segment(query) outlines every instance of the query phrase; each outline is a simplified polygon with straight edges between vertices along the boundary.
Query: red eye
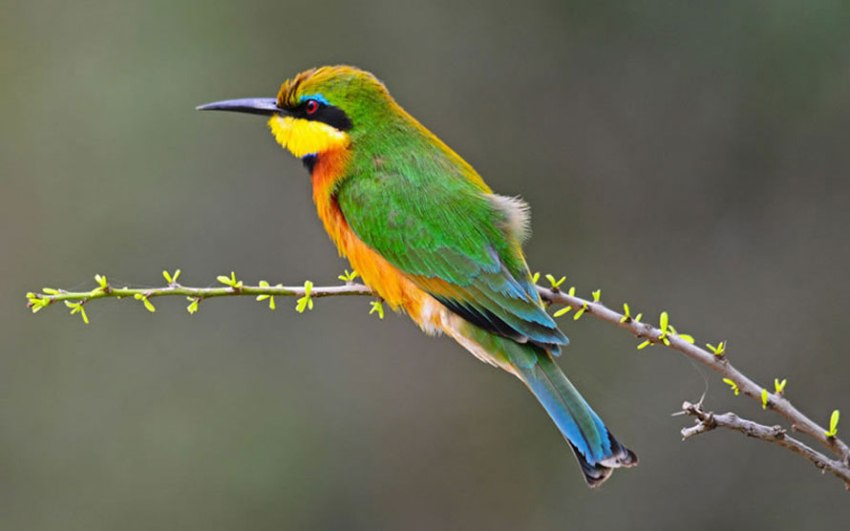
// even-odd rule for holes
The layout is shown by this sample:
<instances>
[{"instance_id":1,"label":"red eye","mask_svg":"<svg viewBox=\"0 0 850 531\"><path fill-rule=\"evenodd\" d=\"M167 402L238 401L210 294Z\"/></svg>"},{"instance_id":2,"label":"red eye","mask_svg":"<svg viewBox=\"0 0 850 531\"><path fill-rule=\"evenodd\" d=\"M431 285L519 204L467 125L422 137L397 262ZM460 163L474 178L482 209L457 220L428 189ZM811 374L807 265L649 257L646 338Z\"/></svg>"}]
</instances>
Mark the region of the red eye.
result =
<instances>
[{"instance_id":1,"label":"red eye","mask_svg":"<svg viewBox=\"0 0 850 531\"><path fill-rule=\"evenodd\" d=\"M318 111L320 104L315 100L311 99L306 101L305 106L305 110L308 115L313 115Z\"/></svg>"}]
</instances>

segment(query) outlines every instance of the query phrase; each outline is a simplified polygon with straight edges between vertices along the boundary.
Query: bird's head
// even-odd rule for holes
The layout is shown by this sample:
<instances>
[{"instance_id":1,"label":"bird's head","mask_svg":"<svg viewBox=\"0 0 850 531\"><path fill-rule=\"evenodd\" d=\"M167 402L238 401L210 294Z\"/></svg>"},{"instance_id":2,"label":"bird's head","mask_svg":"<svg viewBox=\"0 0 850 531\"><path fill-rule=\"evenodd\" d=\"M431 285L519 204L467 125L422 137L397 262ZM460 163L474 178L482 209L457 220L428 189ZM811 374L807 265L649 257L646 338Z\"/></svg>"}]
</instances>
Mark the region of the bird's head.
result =
<instances>
[{"instance_id":1,"label":"bird's head","mask_svg":"<svg viewBox=\"0 0 850 531\"><path fill-rule=\"evenodd\" d=\"M269 116L268 124L278 143L298 158L313 157L324 152L347 148L351 143L351 135L361 127L385 113L392 113L396 105L382 83L370 73L351 66L325 66L304 71L283 83L276 98L251 98L221 101L199 106L198 110L215 110L239 112Z\"/></svg>"}]
</instances>

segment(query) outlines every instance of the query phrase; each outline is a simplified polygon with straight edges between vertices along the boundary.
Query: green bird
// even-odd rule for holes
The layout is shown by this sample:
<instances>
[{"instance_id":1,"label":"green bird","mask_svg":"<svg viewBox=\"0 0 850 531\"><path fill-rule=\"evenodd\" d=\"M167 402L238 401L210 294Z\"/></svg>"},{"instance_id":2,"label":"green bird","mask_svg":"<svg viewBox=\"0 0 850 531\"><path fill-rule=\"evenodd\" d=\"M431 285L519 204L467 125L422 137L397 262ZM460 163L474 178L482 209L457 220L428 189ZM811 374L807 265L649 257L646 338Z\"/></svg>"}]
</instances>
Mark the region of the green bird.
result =
<instances>
[{"instance_id":1,"label":"green bird","mask_svg":"<svg viewBox=\"0 0 850 531\"><path fill-rule=\"evenodd\" d=\"M637 456L618 442L553 360L569 342L546 311L535 288L521 246L528 235L529 207L519 199L495 194L471 166L397 104L376 76L351 66L328 66L305 71L284 82L277 97L230 100L199 106L200 110L232 111L267 116L270 129L279 144L301 160L310 172L314 200L322 223L342 256L346 257L365 282L394 310L408 314L426 334L447 334L482 361L501 368L520 379L537 398L573 449L587 484L593 487L605 482L614 468L636 466Z\"/></svg>"}]
</instances>

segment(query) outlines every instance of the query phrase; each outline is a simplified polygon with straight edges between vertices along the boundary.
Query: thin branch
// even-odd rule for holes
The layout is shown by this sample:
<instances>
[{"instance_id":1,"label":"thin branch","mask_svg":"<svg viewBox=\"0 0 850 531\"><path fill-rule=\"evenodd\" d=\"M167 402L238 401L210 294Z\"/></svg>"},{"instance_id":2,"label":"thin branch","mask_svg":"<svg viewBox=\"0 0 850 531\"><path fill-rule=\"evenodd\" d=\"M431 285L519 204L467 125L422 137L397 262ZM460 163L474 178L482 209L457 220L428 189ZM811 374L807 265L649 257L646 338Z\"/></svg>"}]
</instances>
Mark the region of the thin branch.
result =
<instances>
[{"instance_id":1,"label":"thin branch","mask_svg":"<svg viewBox=\"0 0 850 531\"><path fill-rule=\"evenodd\" d=\"M274 286L259 286L243 285L238 287L226 286L198 288L185 286L175 283L164 287L148 288L113 287L99 288L89 291L75 292L58 289L55 294L41 293L29 298L28 307L34 308L33 300L41 300L48 301L47 305L65 301L72 301L84 304L92 300L104 298L134 298L138 295L149 299L164 296L183 296L202 299L221 297L246 295L251 296L262 296L301 297L306 294L305 286L284 286L279 284ZM318 298L337 296L374 296L373 291L365 285L357 283L349 283L343 285L311 288L311 297Z\"/></svg>"},{"instance_id":2,"label":"thin branch","mask_svg":"<svg viewBox=\"0 0 850 531\"><path fill-rule=\"evenodd\" d=\"M767 426L742 418L731 412L717 414L703 410L700 404L693 404L685 401L682 406L682 413L696 418L695 425L681 429L683 440L720 428L738 431L748 436L781 446L797 454L810 461L820 470L830 472L843 481L846 489L850 491L850 469L839 461L831 459L825 455L813 449L787 434L786 430L779 426Z\"/></svg>"},{"instance_id":3,"label":"thin branch","mask_svg":"<svg viewBox=\"0 0 850 531\"><path fill-rule=\"evenodd\" d=\"M578 310L584 308L586 312L599 319L626 329L635 336L649 341L654 344L661 344L677 351L709 368L735 383L740 392L761 404L764 387L760 386L733 366L725 356L719 356L684 340L678 334L664 333L660 329L626 316L608 308L601 303L586 300L576 296L546 288L538 288L543 298L551 302L568 305ZM827 430L800 412L781 393L768 393L764 406L777 412L791 423L791 429L805 433L836 454L846 466L850 466L850 447L836 436L827 436Z\"/></svg>"},{"instance_id":4,"label":"thin branch","mask_svg":"<svg viewBox=\"0 0 850 531\"><path fill-rule=\"evenodd\" d=\"M183 296L203 299L232 296L260 296L265 295L287 297L301 297L305 295L306 291L304 286L286 286L280 285L263 287L259 286L244 285L238 288L230 287L190 287L177 284L164 287L150 288L111 287L106 291L72 292L61 290L56 295L46 295L40 294L40 298L46 299L53 302L72 301L85 303L92 300L104 298L134 298L137 294L149 299L166 296ZM356 283L337 286L313 287L310 294L314 298L320 298L336 296L374 296L374 292L365 285Z\"/></svg>"},{"instance_id":5,"label":"thin branch","mask_svg":"<svg viewBox=\"0 0 850 531\"><path fill-rule=\"evenodd\" d=\"M795 408L783 395L782 386L776 386L776 392L771 393L738 370L727 360L722 347L713 353L695 345L689 336L677 334L668 321L666 313L662 314L660 328L641 322L639 316L631 317L627 306L625 315L610 309L600 302L601 291L594 292L592 301L576 296L574 287L566 293L557 288L565 279L556 280L547 275L552 287L536 287L544 302L566 306L554 314L556 317L573 309L576 319L586 314L624 329L645 342L639 348L649 345L662 345L677 351L718 373L739 392L762 404L763 408L773 410L790 422L791 430L801 432L811 437L835 455L838 459L832 460L773 428L731 417L727 414L719 417L705 412L698 408L685 412L700 419L698 426L683 430L683 436L687 437L721 426L737 430L778 444L805 457L824 470L828 470L843 480L850 488L850 447L836 436L834 426L828 431ZM217 279L224 286L203 288L187 287L177 283L178 271L173 276L164 271L168 285L163 287L145 288L114 287L108 283L105 277L96 276L98 287L90 291L75 292L46 288L40 293L27 293L28 307L35 312L57 302L63 302L71 309L71 313L80 313L84 321L88 322L83 306L92 300L104 298L131 298L141 301L150 312L155 310L149 299L166 296L185 296L190 300L189 313L197 312L199 302L208 298L245 295L256 296L258 300L270 299L270 306L274 308L274 297L299 297L297 308L299 312L312 308L312 298L335 296L377 296L369 287L354 282L355 273L339 277L347 283L339 286L315 287L309 281L303 286L271 286L264 282L256 286L245 285L232 274L228 277L221 276ZM372 307L382 317L383 312L378 301Z\"/></svg>"}]
</instances>

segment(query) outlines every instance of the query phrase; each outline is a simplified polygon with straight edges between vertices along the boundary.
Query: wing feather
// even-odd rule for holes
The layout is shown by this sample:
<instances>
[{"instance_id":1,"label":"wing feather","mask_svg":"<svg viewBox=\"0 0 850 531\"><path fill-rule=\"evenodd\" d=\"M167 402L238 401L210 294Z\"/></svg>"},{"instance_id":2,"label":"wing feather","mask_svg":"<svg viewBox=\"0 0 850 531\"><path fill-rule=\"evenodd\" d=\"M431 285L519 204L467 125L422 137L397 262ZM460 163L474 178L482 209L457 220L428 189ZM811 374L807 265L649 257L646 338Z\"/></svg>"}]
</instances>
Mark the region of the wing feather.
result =
<instances>
[{"instance_id":1,"label":"wing feather","mask_svg":"<svg viewBox=\"0 0 850 531\"><path fill-rule=\"evenodd\" d=\"M495 195L483 190L452 165L425 161L421 158L400 156L395 158L382 157L380 171L356 171L337 188L337 202L350 227L361 240L410 277L415 284L439 300L452 311L478 326L521 343L531 342L555 353L569 342L542 307L521 251L520 240L527 231L527 210L521 202Z\"/></svg>"}]
</instances>

